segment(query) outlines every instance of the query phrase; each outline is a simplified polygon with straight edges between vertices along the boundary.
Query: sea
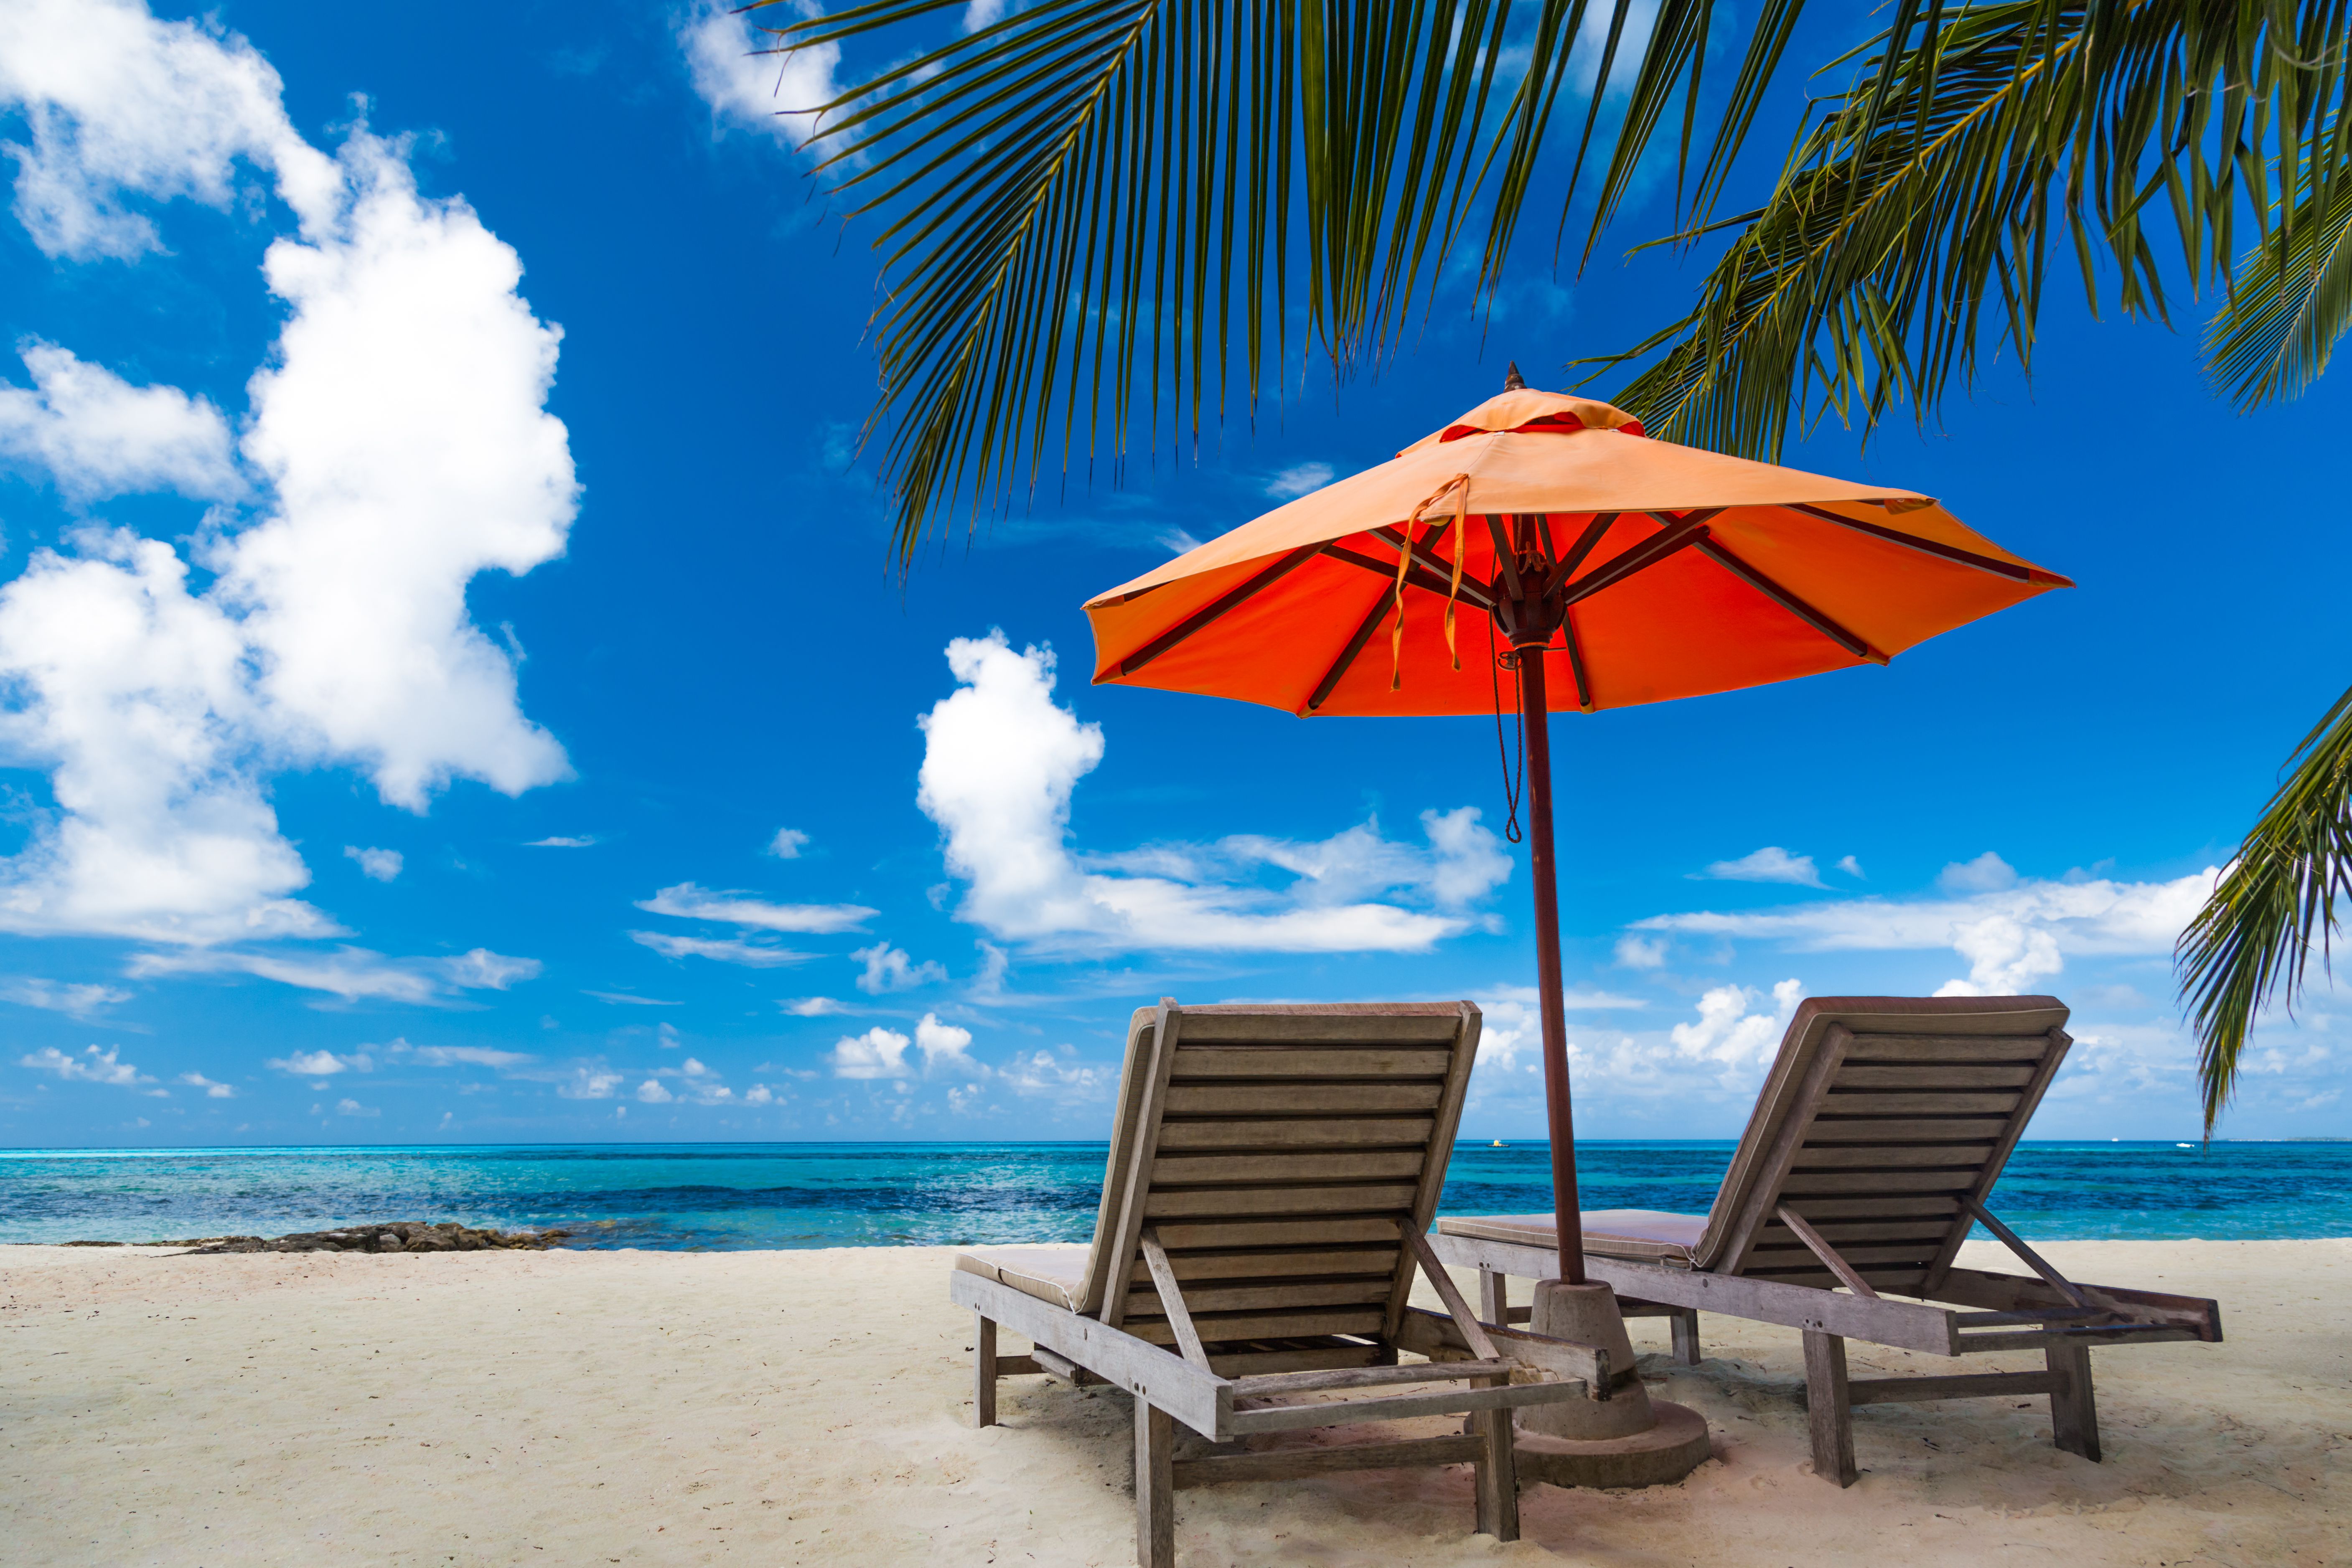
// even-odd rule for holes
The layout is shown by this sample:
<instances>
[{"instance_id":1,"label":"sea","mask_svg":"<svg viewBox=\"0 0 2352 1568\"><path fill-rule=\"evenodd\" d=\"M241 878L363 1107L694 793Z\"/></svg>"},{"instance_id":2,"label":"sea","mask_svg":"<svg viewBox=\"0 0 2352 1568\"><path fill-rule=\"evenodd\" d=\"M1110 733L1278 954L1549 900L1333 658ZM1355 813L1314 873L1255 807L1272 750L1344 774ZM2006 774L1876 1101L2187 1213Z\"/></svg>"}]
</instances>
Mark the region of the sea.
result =
<instances>
[{"instance_id":1,"label":"sea","mask_svg":"<svg viewBox=\"0 0 2352 1568\"><path fill-rule=\"evenodd\" d=\"M1092 1231L1107 1152L1102 1143L737 1143L0 1151L0 1243L166 1240L241 1234L268 1236L404 1218L570 1231L569 1247L688 1251L1086 1240ZM2254 1239L2352 1237L2352 1142L2025 1142L2013 1153L1989 1206L2027 1239L2145 1238ZM1735 1148L1731 1142L1582 1142L1577 1149L1583 1207L1705 1212ZM1549 1147L1538 1142L1457 1145L1440 1207L1444 1213L1528 1213L1550 1207Z\"/></svg>"}]
</instances>

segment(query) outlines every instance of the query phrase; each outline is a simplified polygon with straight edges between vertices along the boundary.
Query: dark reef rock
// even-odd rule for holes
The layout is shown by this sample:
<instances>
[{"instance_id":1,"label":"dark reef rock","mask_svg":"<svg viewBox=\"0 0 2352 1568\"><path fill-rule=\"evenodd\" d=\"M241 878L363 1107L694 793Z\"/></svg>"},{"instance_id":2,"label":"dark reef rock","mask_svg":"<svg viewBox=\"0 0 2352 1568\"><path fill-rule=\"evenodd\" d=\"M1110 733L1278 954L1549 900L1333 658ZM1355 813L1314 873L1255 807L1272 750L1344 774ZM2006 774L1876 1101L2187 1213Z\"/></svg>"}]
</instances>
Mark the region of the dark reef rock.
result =
<instances>
[{"instance_id":1,"label":"dark reef rock","mask_svg":"<svg viewBox=\"0 0 2352 1568\"><path fill-rule=\"evenodd\" d=\"M271 1239L247 1236L192 1238L160 1245L184 1246L202 1254L334 1251L383 1253L547 1249L571 1235L560 1229L502 1231L467 1227L455 1222L432 1223L402 1221L362 1225L327 1231L293 1234Z\"/></svg>"}]
</instances>

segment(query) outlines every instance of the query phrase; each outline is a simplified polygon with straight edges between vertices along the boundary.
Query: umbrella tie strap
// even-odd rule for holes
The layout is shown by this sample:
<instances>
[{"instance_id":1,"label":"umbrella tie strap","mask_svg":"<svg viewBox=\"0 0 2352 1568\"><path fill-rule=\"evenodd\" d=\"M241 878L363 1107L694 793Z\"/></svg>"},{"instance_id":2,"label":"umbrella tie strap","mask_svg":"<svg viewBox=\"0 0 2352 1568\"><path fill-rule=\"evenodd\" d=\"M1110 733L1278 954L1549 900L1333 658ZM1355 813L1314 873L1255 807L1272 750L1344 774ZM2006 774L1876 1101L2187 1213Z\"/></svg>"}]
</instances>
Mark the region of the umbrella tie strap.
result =
<instances>
[{"instance_id":1,"label":"umbrella tie strap","mask_svg":"<svg viewBox=\"0 0 2352 1568\"><path fill-rule=\"evenodd\" d=\"M1402 689L1402 647L1404 627L1404 589L1413 558L1413 531L1444 500L1453 500L1452 516L1424 536L1433 543L1450 524L1461 524L1466 520L1468 475L1465 473L1455 475L1415 507L1402 525L1397 575L1393 591L1395 617L1391 634L1391 692ZM1463 528L1454 526L1455 543L1444 627L1453 669L1459 671L1460 663L1456 639L1456 605L1464 574L1466 545L1462 542Z\"/></svg>"},{"instance_id":2,"label":"umbrella tie strap","mask_svg":"<svg viewBox=\"0 0 2352 1568\"><path fill-rule=\"evenodd\" d=\"M1501 653L1496 647L1496 631L1494 619L1489 616L1487 622L1490 647L1490 689L1493 694L1496 727L1507 811L1504 838L1514 845L1522 841L1523 834L1517 820L1522 780L1515 777L1503 728L1497 670L1507 665L1516 669L1517 655ZM1519 765L1523 771L1525 755L1524 714L1521 725Z\"/></svg>"}]
</instances>

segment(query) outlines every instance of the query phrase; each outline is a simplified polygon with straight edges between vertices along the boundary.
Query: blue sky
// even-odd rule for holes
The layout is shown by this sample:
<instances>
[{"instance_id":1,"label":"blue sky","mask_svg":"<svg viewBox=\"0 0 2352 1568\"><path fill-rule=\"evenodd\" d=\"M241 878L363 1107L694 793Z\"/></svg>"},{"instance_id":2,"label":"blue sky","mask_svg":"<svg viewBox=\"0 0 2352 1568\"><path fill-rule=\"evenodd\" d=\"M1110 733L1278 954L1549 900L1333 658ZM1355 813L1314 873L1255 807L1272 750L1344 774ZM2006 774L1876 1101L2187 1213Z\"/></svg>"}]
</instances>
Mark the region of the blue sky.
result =
<instances>
[{"instance_id":1,"label":"blue sky","mask_svg":"<svg viewBox=\"0 0 2352 1568\"><path fill-rule=\"evenodd\" d=\"M723 16L683 6L415 7L358 27L331 7L0 0L0 132L13 189L0 228L0 1142L20 1145L630 1139L1099 1137L1127 1013L1150 999L1474 997L1489 1019L1466 1131L1511 1138L1540 1127L1524 856L1499 839L1502 781L1486 721L1318 721L1164 692L1091 688L1082 600L1330 475L1366 467L1493 392L1512 356L1539 386L1666 317L1691 279L1665 259L1555 278L1530 245L1486 328L1444 304L1376 378L1292 371L1286 397L1133 467L1122 489L1076 477L894 579L884 509L855 440L873 391L868 237L827 212ZM2059 282L2032 386L2004 362L1929 432L1822 433L1788 461L1934 493L1979 531L2081 584L1929 643L1887 668L1555 724L1579 1130L1593 1137L1735 1135L1789 1010L1802 994L2048 989L2074 1004L2077 1046L2036 1134L2174 1138L2196 1129L2191 1047L2171 1001L2170 942L2274 783L2278 763L2351 674L2339 605L2352 548L2334 522L2351 383L2242 420L2203 389L2190 334L2090 320ZM2229 1135L2344 1132L2342 1028L2326 994L2264 1027Z\"/></svg>"}]
</instances>

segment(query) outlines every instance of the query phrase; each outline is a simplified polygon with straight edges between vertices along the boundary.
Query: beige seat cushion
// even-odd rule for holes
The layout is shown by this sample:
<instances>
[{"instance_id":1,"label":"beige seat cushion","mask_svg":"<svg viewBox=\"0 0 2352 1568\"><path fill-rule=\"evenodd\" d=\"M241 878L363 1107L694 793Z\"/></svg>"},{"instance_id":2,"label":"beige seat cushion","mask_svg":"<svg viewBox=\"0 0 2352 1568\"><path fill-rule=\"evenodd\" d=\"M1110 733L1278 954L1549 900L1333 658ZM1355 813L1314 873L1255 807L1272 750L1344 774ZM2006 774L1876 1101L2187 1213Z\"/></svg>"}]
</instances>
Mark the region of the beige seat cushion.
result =
<instances>
[{"instance_id":1,"label":"beige seat cushion","mask_svg":"<svg viewBox=\"0 0 2352 1568\"><path fill-rule=\"evenodd\" d=\"M1688 1267L1707 1223L1707 1216L1635 1209L1581 1212L1586 1253ZM1438 1233L1534 1247L1557 1247L1556 1217L1550 1213L1530 1215L1441 1218L1437 1225Z\"/></svg>"},{"instance_id":2,"label":"beige seat cushion","mask_svg":"<svg viewBox=\"0 0 2352 1568\"><path fill-rule=\"evenodd\" d=\"M1086 1289L1089 1248L1084 1244L1043 1244L969 1249L957 1255L953 1268L986 1278L1067 1310L1078 1311Z\"/></svg>"}]
</instances>

